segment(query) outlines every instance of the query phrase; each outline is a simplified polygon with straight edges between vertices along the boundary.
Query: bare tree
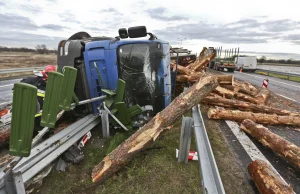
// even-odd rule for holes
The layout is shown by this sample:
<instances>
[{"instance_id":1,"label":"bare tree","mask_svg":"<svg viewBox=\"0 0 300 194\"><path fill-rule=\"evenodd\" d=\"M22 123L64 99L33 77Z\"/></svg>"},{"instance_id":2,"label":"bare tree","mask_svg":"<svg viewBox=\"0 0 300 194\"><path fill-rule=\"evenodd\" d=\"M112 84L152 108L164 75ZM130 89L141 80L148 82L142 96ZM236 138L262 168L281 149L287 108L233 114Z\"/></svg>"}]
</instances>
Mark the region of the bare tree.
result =
<instances>
[{"instance_id":1,"label":"bare tree","mask_svg":"<svg viewBox=\"0 0 300 194\"><path fill-rule=\"evenodd\" d=\"M49 52L48 49L45 44L41 44L43 45L37 45L36 48L37 52L41 54L47 54Z\"/></svg>"}]
</instances>

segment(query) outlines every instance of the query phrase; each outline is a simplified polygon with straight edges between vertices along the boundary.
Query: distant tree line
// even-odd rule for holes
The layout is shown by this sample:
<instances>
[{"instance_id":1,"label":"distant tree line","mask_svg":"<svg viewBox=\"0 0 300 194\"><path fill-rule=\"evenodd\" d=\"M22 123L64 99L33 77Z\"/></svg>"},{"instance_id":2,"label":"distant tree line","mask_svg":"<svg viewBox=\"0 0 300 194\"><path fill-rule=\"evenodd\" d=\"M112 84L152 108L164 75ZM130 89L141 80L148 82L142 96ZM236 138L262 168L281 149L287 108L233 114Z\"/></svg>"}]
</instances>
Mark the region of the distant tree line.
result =
<instances>
[{"instance_id":1,"label":"distant tree line","mask_svg":"<svg viewBox=\"0 0 300 194\"><path fill-rule=\"evenodd\" d=\"M300 64L300 60L295 60L291 58L289 59L267 59L267 57L263 56L262 57L258 59L258 63L272 63L287 64Z\"/></svg>"},{"instance_id":2,"label":"distant tree line","mask_svg":"<svg viewBox=\"0 0 300 194\"><path fill-rule=\"evenodd\" d=\"M23 47L8 47L0 46L0 52L30 52L42 54L57 53L57 49L48 49L46 45L44 44L40 44L42 45L38 45L34 48L36 49L34 49Z\"/></svg>"}]
</instances>

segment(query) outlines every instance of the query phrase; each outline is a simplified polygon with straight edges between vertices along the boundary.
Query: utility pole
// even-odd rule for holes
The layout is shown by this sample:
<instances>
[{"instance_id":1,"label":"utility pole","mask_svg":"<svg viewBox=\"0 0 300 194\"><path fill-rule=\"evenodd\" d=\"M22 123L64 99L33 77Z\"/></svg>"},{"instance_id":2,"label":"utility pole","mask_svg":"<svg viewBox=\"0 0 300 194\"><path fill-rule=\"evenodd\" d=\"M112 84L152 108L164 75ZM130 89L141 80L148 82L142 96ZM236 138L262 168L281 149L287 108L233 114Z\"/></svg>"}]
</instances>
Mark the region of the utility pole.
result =
<instances>
[{"instance_id":1,"label":"utility pole","mask_svg":"<svg viewBox=\"0 0 300 194\"><path fill-rule=\"evenodd\" d=\"M182 41L187 39L185 38L176 38L181 41L181 47L182 45Z\"/></svg>"}]
</instances>

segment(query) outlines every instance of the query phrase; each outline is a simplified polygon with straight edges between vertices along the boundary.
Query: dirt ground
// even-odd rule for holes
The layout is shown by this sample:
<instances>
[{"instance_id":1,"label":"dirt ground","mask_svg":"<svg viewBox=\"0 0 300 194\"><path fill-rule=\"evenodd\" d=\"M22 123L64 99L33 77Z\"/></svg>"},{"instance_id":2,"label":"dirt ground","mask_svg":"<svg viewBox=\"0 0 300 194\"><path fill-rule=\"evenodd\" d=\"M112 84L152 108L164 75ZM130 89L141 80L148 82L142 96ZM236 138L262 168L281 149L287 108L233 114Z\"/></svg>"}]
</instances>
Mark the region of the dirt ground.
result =
<instances>
[{"instance_id":1,"label":"dirt ground","mask_svg":"<svg viewBox=\"0 0 300 194\"><path fill-rule=\"evenodd\" d=\"M55 54L41 54L22 52L0 52L0 69L20 68L29 67L35 67L48 65L52 64L56 65L57 58Z\"/></svg>"}]
</instances>

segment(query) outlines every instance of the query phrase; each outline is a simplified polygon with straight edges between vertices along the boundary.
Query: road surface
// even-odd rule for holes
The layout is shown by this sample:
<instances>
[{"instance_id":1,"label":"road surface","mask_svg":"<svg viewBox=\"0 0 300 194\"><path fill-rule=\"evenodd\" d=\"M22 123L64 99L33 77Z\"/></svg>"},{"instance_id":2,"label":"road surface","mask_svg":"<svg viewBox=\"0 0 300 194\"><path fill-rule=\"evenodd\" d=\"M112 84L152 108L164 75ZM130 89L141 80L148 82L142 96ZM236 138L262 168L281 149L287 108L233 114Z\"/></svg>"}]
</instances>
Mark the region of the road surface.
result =
<instances>
[{"instance_id":1,"label":"road surface","mask_svg":"<svg viewBox=\"0 0 300 194\"><path fill-rule=\"evenodd\" d=\"M7 101L8 102L12 100L12 92L13 84L19 82L20 82L21 79L14 79L12 80L6 80L0 81L0 107L4 105Z\"/></svg>"},{"instance_id":2,"label":"road surface","mask_svg":"<svg viewBox=\"0 0 300 194\"><path fill-rule=\"evenodd\" d=\"M271 77L267 76L249 73L243 73L235 71L234 74L235 78L239 80L245 81L257 86L262 86L263 81L264 79L268 79L269 80L268 84L268 88L273 92L286 98L291 99L289 100L300 102L300 83Z\"/></svg>"},{"instance_id":3,"label":"road surface","mask_svg":"<svg viewBox=\"0 0 300 194\"><path fill-rule=\"evenodd\" d=\"M266 76L249 73L234 72L233 74L237 80L245 81L250 83L256 86L262 86L263 80L268 79L269 80L268 89L274 93L292 101L297 104L300 102L300 83L285 80ZM287 182L292 185L293 188L296 193L300 193L300 173L298 172L285 161L272 152L271 150L263 146L257 141L250 137L252 141L257 148L263 155L268 160L284 179ZM247 167L251 161L251 159L242 145L245 142L239 142L236 136L233 131L232 126L228 125L228 121L220 121L220 127L229 144L237 155L236 155L242 165L244 169L245 173L247 173ZM281 126L264 125L268 128L274 133L293 143L298 146L300 146L300 132L293 130L295 127L281 125Z\"/></svg>"},{"instance_id":4,"label":"road surface","mask_svg":"<svg viewBox=\"0 0 300 194\"><path fill-rule=\"evenodd\" d=\"M293 73L300 74L300 66L296 67L298 66L283 66L275 65L277 66L273 65L275 66L269 65L257 65L258 70L259 69L263 69L273 71L275 71L289 73Z\"/></svg>"}]
</instances>

